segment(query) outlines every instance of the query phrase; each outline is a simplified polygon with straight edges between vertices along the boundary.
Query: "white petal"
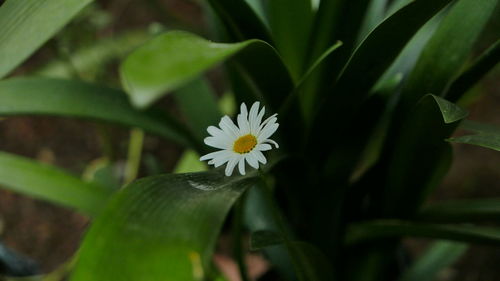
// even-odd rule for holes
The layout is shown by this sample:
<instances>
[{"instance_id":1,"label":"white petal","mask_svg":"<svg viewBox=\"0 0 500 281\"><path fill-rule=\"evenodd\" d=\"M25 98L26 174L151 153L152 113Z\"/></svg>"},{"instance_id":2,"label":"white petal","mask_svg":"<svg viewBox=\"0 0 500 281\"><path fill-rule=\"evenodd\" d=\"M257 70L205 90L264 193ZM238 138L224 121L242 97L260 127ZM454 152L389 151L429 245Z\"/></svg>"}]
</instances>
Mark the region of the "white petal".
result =
<instances>
[{"instance_id":1,"label":"white petal","mask_svg":"<svg viewBox=\"0 0 500 281\"><path fill-rule=\"evenodd\" d=\"M218 151L210 153L209 153L200 157L200 161L203 161L217 158L218 157L219 157L225 153L225 151Z\"/></svg>"},{"instance_id":2,"label":"white petal","mask_svg":"<svg viewBox=\"0 0 500 281\"><path fill-rule=\"evenodd\" d=\"M271 139L267 139L263 141L262 144L269 143L274 144L276 148L280 148L279 147L278 143Z\"/></svg>"},{"instance_id":3,"label":"white petal","mask_svg":"<svg viewBox=\"0 0 500 281\"><path fill-rule=\"evenodd\" d=\"M263 151L267 151L272 149L272 146L268 144L264 143L260 143L262 144L258 144L255 148L256 150Z\"/></svg>"},{"instance_id":4,"label":"white petal","mask_svg":"<svg viewBox=\"0 0 500 281\"><path fill-rule=\"evenodd\" d=\"M262 129L258 137L258 142L260 143L271 136L278 129L279 125L278 123L269 123Z\"/></svg>"},{"instance_id":5,"label":"white petal","mask_svg":"<svg viewBox=\"0 0 500 281\"><path fill-rule=\"evenodd\" d=\"M213 159L213 163L214 167L218 167L224 164L230 160L234 155L234 153L230 151L225 150L223 151L222 151L220 155Z\"/></svg>"},{"instance_id":6,"label":"white petal","mask_svg":"<svg viewBox=\"0 0 500 281\"><path fill-rule=\"evenodd\" d=\"M227 176L231 176L235 167L238 162L239 158L238 156L233 156L228 162L228 163L225 170L225 175Z\"/></svg>"},{"instance_id":7,"label":"white petal","mask_svg":"<svg viewBox=\"0 0 500 281\"><path fill-rule=\"evenodd\" d=\"M245 175L245 158L243 157L241 157L238 164L238 168L241 175Z\"/></svg>"},{"instance_id":8,"label":"white petal","mask_svg":"<svg viewBox=\"0 0 500 281\"><path fill-rule=\"evenodd\" d=\"M209 126L207 129L207 131L210 135L215 137L223 135L226 135L221 129L214 126Z\"/></svg>"},{"instance_id":9,"label":"white petal","mask_svg":"<svg viewBox=\"0 0 500 281\"><path fill-rule=\"evenodd\" d=\"M254 155L257 160L263 164L266 164L267 163L267 159L265 157L262 153L263 152L257 151L259 150L254 150Z\"/></svg>"},{"instance_id":10,"label":"white petal","mask_svg":"<svg viewBox=\"0 0 500 281\"><path fill-rule=\"evenodd\" d=\"M249 122L247 118L241 114L237 116L237 120L240 131L240 134L241 136L246 135L250 133L250 126Z\"/></svg>"},{"instance_id":11,"label":"white petal","mask_svg":"<svg viewBox=\"0 0 500 281\"><path fill-rule=\"evenodd\" d=\"M228 116L227 115L223 117L222 116L220 123L219 122L219 127L230 136L235 139L239 137L240 135L239 129L238 128Z\"/></svg>"},{"instance_id":12,"label":"white petal","mask_svg":"<svg viewBox=\"0 0 500 281\"><path fill-rule=\"evenodd\" d=\"M263 117L265 113L265 107L263 107L260 111L254 123L252 125L251 123L252 133L255 135L257 135L259 132L260 125Z\"/></svg>"},{"instance_id":13,"label":"white petal","mask_svg":"<svg viewBox=\"0 0 500 281\"><path fill-rule=\"evenodd\" d=\"M259 165L257 160L253 154L252 152L245 154L245 158L249 165L254 168L257 169L258 169Z\"/></svg>"},{"instance_id":14,"label":"white petal","mask_svg":"<svg viewBox=\"0 0 500 281\"><path fill-rule=\"evenodd\" d=\"M245 118L247 118L248 114L247 107L245 103L242 103L240 107L240 114Z\"/></svg>"},{"instance_id":15,"label":"white petal","mask_svg":"<svg viewBox=\"0 0 500 281\"><path fill-rule=\"evenodd\" d=\"M230 149L232 144L232 143L228 138L218 137L207 137L204 139L204 143L210 146L221 149Z\"/></svg>"}]
</instances>

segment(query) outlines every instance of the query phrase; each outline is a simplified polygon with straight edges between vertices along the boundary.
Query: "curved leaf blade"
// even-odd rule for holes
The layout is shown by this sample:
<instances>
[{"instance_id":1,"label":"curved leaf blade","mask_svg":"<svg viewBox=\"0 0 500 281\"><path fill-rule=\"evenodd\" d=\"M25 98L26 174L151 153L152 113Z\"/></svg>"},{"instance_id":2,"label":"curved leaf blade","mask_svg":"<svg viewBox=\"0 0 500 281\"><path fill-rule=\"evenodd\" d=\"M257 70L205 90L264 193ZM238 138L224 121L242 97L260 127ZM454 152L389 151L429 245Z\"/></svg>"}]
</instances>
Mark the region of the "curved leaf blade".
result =
<instances>
[{"instance_id":1,"label":"curved leaf blade","mask_svg":"<svg viewBox=\"0 0 500 281\"><path fill-rule=\"evenodd\" d=\"M203 280L203 270L209 263L217 237L225 217L236 199L255 182L253 177L225 177L221 171L214 170L210 172L186 174L161 175L141 179L133 183L114 196L106 209L92 226L83 243L79 259L71 281L90 280L102 281L115 280L150 280Z\"/></svg>"},{"instance_id":2,"label":"curved leaf blade","mask_svg":"<svg viewBox=\"0 0 500 281\"><path fill-rule=\"evenodd\" d=\"M431 204L423 207L417 215L417 219L422 221L439 222L445 222L449 223L456 222L492 221L498 221L500 217L500 199L496 198L492 199L480 199L458 200L452 200Z\"/></svg>"},{"instance_id":3,"label":"curved leaf blade","mask_svg":"<svg viewBox=\"0 0 500 281\"><path fill-rule=\"evenodd\" d=\"M0 79L6 75L20 64L57 32L67 23L80 11L93 0L66 0L62 2L58 0L48 0L44 1L34 0L7 0L0 8L0 62Z\"/></svg>"},{"instance_id":4,"label":"curved leaf blade","mask_svg":"<svg viewBox=\"0 0 500 281\"><path fill-rule=\"evenodd\" d=\"M185 145L195 145L185 130L174 120L165 120L154 117L148 113L138 111L129 105L124 93L118 90L94 85L82 82L55 79L35 78L17 78L0 81L0 116L33 115L49 115L71 117L105 121L131 127L138 127L155 134Z\"/></svg>"},{"instance_id":5,"label":"curved leaf blade","mask_svg":"<svg viewBox=\"0 0 500 281\"><path fill-rule=\"evenodd\" d=\"M484 227L465 225L449 225L435 224L417 223L408 221L392 220L377 220L373 221L352 224L349 228L346 237L345 244L352 245L376 239L395 238L408 236L415 237L432 238L450 240L472 243L495 245L500 245L500 228L490 227Z\"/></svg>"},{"instance_id":6,"label":"curved leaf blade","mask_svg":"<svg viewBox=\"0 0 500 281\"><path fill-rule=\"evenodd\" d=\"M447 139L447 141L455 143L460 143L474 145L483 147L498 151L500 151L500 135L492 134L477 134L475 135L468 135L457 137Z\"/></svg>"},{"instance_id":7,"label":"curved leaf blade","mask_svg":"<svg viewBox=\"0 0 500 281\"><path fill-rule=\"evenodd\" d=\"M257 40L249 40L238 43L215 43L186 32L175 31L163 34L150 41L131 54L123 63L120 68L120 75L133 104L137 107L146 107L161 97L167 92L176 89L194 79L205 71L219 63L223 62L233 56L236 63L248 72L272 107L276 109L293 88L293 82L285 66L273 48L265 42Z\"/></svg>"},{"instance_id":8,"label":"curved leaf blade","mask_svg":"<svg viewBox=\"0 0 500 281\"><path fill-rule=\"evenodd\" d=\"M28 195L32 197L42 199L64 206L69 207L88 215L94 216L100 213L101 209L105 204L112 193L112 189L92 183L88 183L57 168L22 157L3 152L0 152L0 184L5 188Z\"/></svg>"}]
</instances>

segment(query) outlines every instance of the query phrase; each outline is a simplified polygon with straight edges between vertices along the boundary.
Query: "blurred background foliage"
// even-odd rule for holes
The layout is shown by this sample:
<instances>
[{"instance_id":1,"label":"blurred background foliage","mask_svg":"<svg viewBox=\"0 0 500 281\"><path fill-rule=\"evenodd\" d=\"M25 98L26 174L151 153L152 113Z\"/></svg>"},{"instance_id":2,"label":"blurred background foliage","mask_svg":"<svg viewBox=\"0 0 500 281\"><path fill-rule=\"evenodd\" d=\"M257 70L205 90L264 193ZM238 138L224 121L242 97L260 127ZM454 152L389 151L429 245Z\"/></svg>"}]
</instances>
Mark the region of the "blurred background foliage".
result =
<instances>
[{"instance_id":1,"label":"blurred background foliage","mask_svg":"<svg viewBox=\"0 0 500 281\"><path fill-rule=\"evenodd\" d=\"M92 3L18 68L7 77L34 75L45 77L74 78L120 88L118 67L123 58L137 47L161 32L176 29L191 31L204 37L214 38L211 14L204 13L205 1L187 0L103 0ZM119 127L79 120L37 116L33 117L11 117L0 120L0 150L36 159L41 162L61 167L87 178L104 182L109 186L118 186L117 178L127 181L136 177L127 173L127 160L133 152L129 150L129 141L137 141L143 144L142 156L138 171L138 177L176 171L181 172L205 169L192 152L183 155L183 148L176 144L157 137L127 130ZM61 271L74 254L89 223L88 218L49 203L2 189L0 193L0 234L2 242L22 256L30 258L23 260L27 267L33 268L32 263L38 264L40 272L48 273L57 269ZM448 199L500 198L500 155L484 148L462 144L453 144L454 159L450 170L441 185L431 197L430 203ZM493 280L500 278L500 270L497 265L500 261L500 249L485 246L453 247L444 243L433 248L435 252L452 250L449 261L438 260L449 265L438 274L437 280L456 280L460 281ZM460 104L469 110L469 119L500 125L500 68L497 66L461 100ZM219 100L221 110L226 113L234 113L234 97L226 92L228 82L220 67L216 67L205 74ZM497 6L492 18L474 46L473 57L481 53L497 39L500 28L500 7ZM228 257L232 255L227 235L230 231L226 226L218 243L215 261L228 275L234 275L235 262ZM267 262L255 252L248 255L249 270L254 276L267 274L266 280L275 280ZM413 258L434 253L424 251L431 244L430 240L406 238L404 244ZM182 101L182 94L162 97L157 104L174 115L186 119L177 107ZM284 57L297 50L286 50L287 46L279 46ZM295 62L290 69L300 69L300 62ZM459 129L454 135L460 136L465 133ZM279 26L280 22L269 22L268 25ZM302 52L319 52L302 48ZM107 177L110 172L117 177ZM0 257L5 252L0 247ZM107 173L98 174L107 168Z\"/></svg>"}]
</instances>

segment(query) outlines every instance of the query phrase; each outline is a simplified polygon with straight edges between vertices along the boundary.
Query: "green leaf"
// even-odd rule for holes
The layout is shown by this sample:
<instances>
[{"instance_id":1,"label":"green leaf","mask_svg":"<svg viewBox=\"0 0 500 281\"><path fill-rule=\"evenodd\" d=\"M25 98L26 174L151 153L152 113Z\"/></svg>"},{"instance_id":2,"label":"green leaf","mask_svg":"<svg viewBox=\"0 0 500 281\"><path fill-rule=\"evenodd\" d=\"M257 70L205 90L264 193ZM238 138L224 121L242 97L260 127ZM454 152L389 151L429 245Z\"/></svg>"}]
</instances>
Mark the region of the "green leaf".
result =
<instances>
[{"instance_id":1,"label":"green leaf","mask_svg":"<svg viewBox=\"0 0 500 281\"><path fill-rule=\"evenodd\" d=\"M32 197L49 201L64 206L69 207L88 215L94 216L100 213L112 193L112 189L107 187L101 186L95 183L88 183L57 168L22 157L9 154L4 152L0 152L0 185L5 188L28 195Z\"/></svg>"},{"instance_id":2,"label":"green leaf","mask_svg":"<svg viewBox=\"0 0 500 281\"><path fill-rule=\"evenodd\" d=\"M259 17L245 0L207 0L226 28L232 40L237 41L252 39L259 39L271 43L271 38L266 27Z\"/></svg>"},{"instance_id":3,"label":"green leaf","mask_svg":"<svg viewBox=\"0 0 500 281\"><path fill-rule=\"evenodd\" d=\"M163 34L155 38L133 52L123 63L120 68L120 72L123 83L134 105L138 107L146 107L169 91L176 89L192 80L210 68L237 54L236 61L251 74L258 86L268 99L272 106L276 107L292 89L293 83L286 68L271 46L262 41L250 40L238 43L215 43L186 32L175 31ZM267 79L273 76L273 80Z\"/></svg>"},{"instance_id":4,"label":"green leaf","mask_svg":"<svg viewBox=\"0 0 500 281\"><path fill-rule=\"evenodd\" d=\"M315 120L316 127L312 130L316 138L315 143L325 138L320 137L323 131L323 124L346 124L350 122L336 122L336 120L345 120L350 118L369 94L370 90L381 76L420 27L442 9L450 0L423 0L412 2L385 20L373 30L355 51L344 68L335 86L334 91L330 91L324 102L321 106ZM362 80L359 73L363 73Z\"/></svg>"},{"instance_id":5,"label":"green leaf","mask_svg":"<svg viewBox=\"0 0 500 281\"><path fill-rule=\"evenodd\" d=\"M207 135L206 129L211 125L217 124L222 116L217 103L215 94L208 83L208 82L202 79L197 79L192 82L178 89L175 93L175 99L187 122L193 133L201 143Z\"/></svg>"},{"instance_id":6,"label":"green leaf","mask_svg":"<svg viewBox=\"0 0 500 281\"><path fill-rule=\"evenodd\" d=\"M474 44L493 12L498 0L460 0L452 8L442 21L440 25L422 52L416 65L414 70L411 74L403 91L402 98L402 110L412 107L423 95L430 93L441 95L452 78L456 75L458 70L462 67Z\"/></svg>"},{"instance_id":7,"label":"green leaf","mask_svg":"<svg viewBox=\"0 0 500 281\"><path fill-rule=\"evenodd\" d=\"M500 136L500 127L492 124L486 124L471 120L465 120L460 124L460 128L466 130L471 131L476 133L495 134L499 134Z\"/></svg>"},{"instance_id":8,"label":"green leaf","mask_svg":"<svg viewBox=\"0 0 500 281\"><path fill-rule=\"evenodd\" d=\"M405 216L412 214L420 205L429 193L437 186L448 169L451 162L451 147L445 141L452 133L458 125L460 120L466 116L466 112L457 106L434 95L427 95L421 99L411 112L407 112L409 116L402 125L402 129L398 137L392 140L394 145L391 149L390 156L384 155L387 162L384 189L385 199L380 202L380 208L384 211L384 215Z\"/></svg>"},{"instance_id":9,"label":"green leaf","mask_svg":"<svg viewBox=\"0 0 500 281\"><path fill-rule=\"evenodd\" d=\"M352 245L376 239L394 238L403 237L411 237L432 238L459 241L469 243L486 244L500 246L500 228L465 225L450 225L436 224L420 223L396 220L376 220L374 221L362 222L353 224L348 227L345 243L348 245Z\"/></svg>"},{"instance_id":10,"label":"green leaf","mask_svg":"<svg viewBox=\"0 0 500 281\"><path fill-rule=\"evenodd\" d=\"M266 230L261 230L252 233L251 236L250 242L250 246L251 250L257 250L270 246L281 244L284 242L283 238L278 234L272 231Z\"/></svg>"},{"instance_id":11,"label":"green leaf","mask_svg":"<svg viewBox=\"0 0 500 281\"><path fill-rule=\"evenodd\" d=\"M467 244L447 241L437 241L428 248L412 265L412 266L405 271L399 281L431 281L436 280L436 275L441 272L441 271L455 262L465 253L468 248Z\"/></svg>"},{"instance_id":12,"label":"green leaf","mask_svg":"<svg viewBox=\"0 0 500 281\"><path fill-rule=\"evenodd\" d=\"M82 118L110 122L126 126L141 128L149 132L166 138L181 144L195 146L195 142L190 138L188 133L173 119L167 120L154 117L149 113L137 111L129 105L123 92L113 89L80 82L55 79L33 78L17 78L0 81L0 116L35 115L51 115Z\"/></svg>"},{"instance_id":13,"label":"green leaf","mask_svg":"<svg viewBox=\"0 0 500 281\"><path fill-rule=\"evenodd\" d=\"M14 69L26 59L44 43L56 33L80 11L93 0L65 0L63 4L60 0L48 0L44 1L34 0L7 0L4 4L0 6L0 62L0 78L2 78Z\"/></svg>"},{"instance_id":14,"label":"green leaf","mask_svg":"<svg viewBox=\"0 0 500 281\"><path fill-rule=\"evenodd\" d=\"M478 134L474 135L469 135L451 138L446 140L454 143L458 143L469 144L479 146L491 149L498 151L500 151L500 135L494 134Z\"/></svg>"},{"instance_id":15,"label":"green leaf","mask_svg":"<svg viewBox=\"0 0 500 281\"><path fill-rule=\"evenodd\" d=\"M500 62L500 40L498 40L485 51L465 70L456 78L454 80L445 94L446 98L454 102L458 101L468 90L478 82L492 69Z\"/></svg>"},{"instance_id":16,"label":"green leaf","mask_svg":"<svg viewBox=\"0 0 500 281\"><path fill-rule=\"evenodd\" d=\"M437 222L463 222L486 221L498 221L500 217L500 199L468 199L466 200L452 200L441 202L433 203L423 207L417 215L418 220Z\"/></svg>"},{"instance_id":17,"label":"green leaf","mask_svg":"<svg viewBox=\"0 0 500 281\"><path fill-rule=\"evenodd\" d=\"M79 253L79 258L71 280L75 281L86 280L104 281L115 280L167 280L204 280L204 271L210 263L216 240L223 222L230 208L239 196L255 182L251 176L243 177L225 177L221 171L215 170L210 172L187 174L176 174L155 176L141 179L133 183L115 195L102 214L95 221L85 238Z\"/></svg>"},{"instance_id":18,"label":"green leaf","mask_svg":"<svg viewBox=\"0 0 500 281\"><path fill-rule=\"evenodd\" d=\"M313 17L312 6L310 0L275 0L266 2L267 6L269 21L272 35L277 49L289 68L290 72L297 82L304 69L304 65L307 54Z\"/></svg>"}]
</instances>

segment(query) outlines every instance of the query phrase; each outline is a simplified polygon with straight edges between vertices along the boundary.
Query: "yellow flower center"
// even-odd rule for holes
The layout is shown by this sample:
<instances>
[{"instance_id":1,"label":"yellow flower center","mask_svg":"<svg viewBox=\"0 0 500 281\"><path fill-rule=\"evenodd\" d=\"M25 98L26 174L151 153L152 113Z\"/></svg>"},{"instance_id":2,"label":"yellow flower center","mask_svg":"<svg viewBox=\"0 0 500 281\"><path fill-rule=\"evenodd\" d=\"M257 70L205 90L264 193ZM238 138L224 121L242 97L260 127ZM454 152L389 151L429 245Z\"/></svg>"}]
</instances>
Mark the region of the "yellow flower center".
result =
<instances>
[{"instance_id":1,"label":"yellow flower center","mask_svg":"<svg viewBox=\"0 0 500 281\"><path fill-rule=\"evenodd\" d=\"M257 145L257 141L256 137L251 134L247 134L238 138L234 143L233 147L233 151L238 152L236 153L244 154L249 152Z\"/></svg>"}]
</instances>

